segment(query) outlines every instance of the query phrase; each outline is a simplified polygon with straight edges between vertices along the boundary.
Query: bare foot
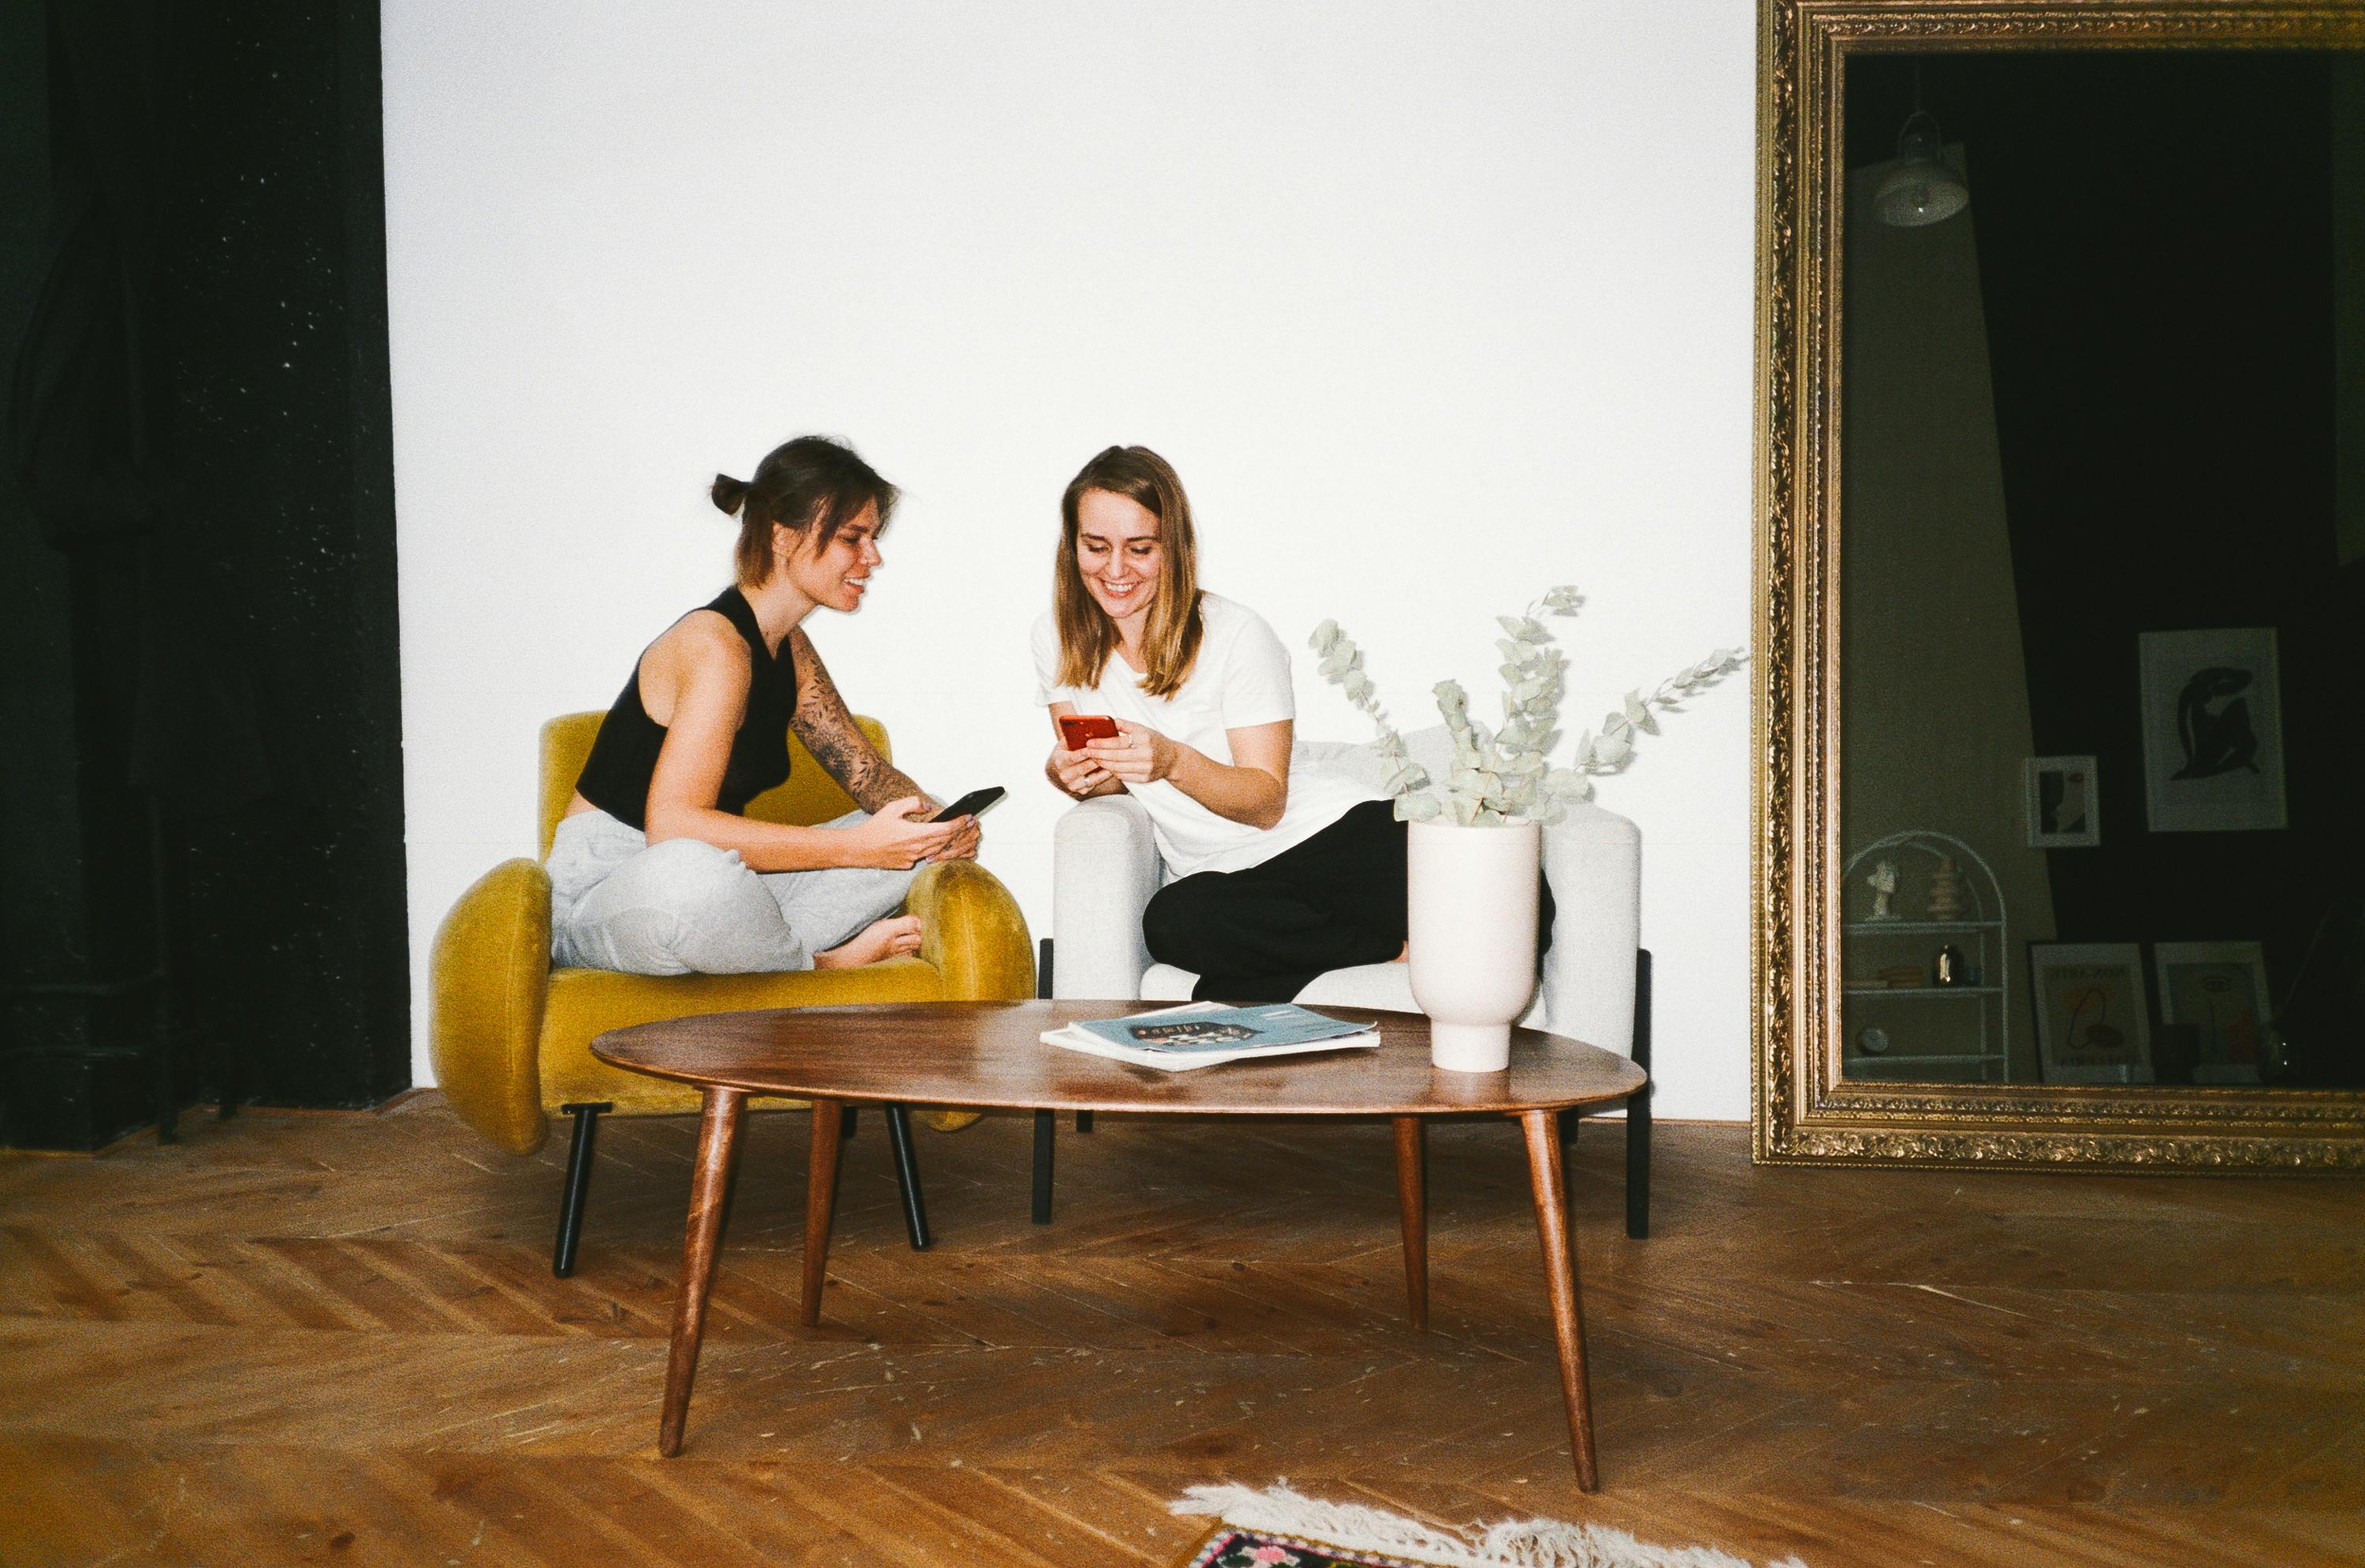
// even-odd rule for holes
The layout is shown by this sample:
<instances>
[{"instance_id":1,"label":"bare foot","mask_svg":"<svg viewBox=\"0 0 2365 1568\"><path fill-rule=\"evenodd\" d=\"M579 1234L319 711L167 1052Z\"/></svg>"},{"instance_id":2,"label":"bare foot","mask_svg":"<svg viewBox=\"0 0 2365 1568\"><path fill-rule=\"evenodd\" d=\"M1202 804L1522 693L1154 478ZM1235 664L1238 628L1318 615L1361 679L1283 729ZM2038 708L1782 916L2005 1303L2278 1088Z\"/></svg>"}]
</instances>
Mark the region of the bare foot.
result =
<instances>
[{"instance_id":1,"label":"bare foot","mask_svg":"<svg viewBox=\"0 0 2365 1568\"><path fill-rule=\"evenodd\" d=\"M872 964L892 957L916 952L921 945L921 921L917 915L903 915L880 919L837 947L814 955L814 969L851 968Z\"/></svg>"}]
</instances>

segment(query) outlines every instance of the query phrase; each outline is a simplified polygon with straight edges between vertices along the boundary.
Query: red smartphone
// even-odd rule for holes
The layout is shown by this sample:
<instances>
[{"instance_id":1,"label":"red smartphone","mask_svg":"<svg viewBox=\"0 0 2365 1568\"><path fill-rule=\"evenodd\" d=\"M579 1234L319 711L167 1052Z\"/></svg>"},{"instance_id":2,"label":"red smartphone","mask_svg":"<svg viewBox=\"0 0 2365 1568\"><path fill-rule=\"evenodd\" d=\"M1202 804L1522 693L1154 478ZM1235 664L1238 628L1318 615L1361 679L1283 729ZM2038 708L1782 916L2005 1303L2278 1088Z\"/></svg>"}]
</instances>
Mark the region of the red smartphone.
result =
<instances>
[{"instance_id":1,"label":"red smartphone","mask_svg":"<svg viewBox=\"0 0 2365 1568\"><path fill-rule=\"evenodd\" d=\"M1063 738L1065 748L1070 750L1082 749L1087 742L1097 739L1115 739L1119 733L1115 718L1105 715L1082 715L1069 714L1059 716L1058 721Z\"/></svg>"}]
</instances>

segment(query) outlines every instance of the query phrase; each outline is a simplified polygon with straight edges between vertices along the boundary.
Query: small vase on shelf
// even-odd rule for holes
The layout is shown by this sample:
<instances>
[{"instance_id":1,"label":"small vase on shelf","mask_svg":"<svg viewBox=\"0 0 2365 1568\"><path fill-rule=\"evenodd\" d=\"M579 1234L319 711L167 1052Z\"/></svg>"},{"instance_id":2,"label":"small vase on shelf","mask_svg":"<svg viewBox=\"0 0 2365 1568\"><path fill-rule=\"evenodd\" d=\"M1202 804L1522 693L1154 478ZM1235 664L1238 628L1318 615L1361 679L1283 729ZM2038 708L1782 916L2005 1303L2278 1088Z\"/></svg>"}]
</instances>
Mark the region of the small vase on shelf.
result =
<instances>
[{"instance_id":1,"label":"small vase on shelf","mask_svg":"<svg viewBox=\"0 0 2365 1568\"><path fill-rule=\"evenodd\" d=\"M1931 877L1928 910L1929 919L1942 922L1958 920L1963 911L1963 875L1952 858L1940 857Z\"/></svg>"}]
</instances>

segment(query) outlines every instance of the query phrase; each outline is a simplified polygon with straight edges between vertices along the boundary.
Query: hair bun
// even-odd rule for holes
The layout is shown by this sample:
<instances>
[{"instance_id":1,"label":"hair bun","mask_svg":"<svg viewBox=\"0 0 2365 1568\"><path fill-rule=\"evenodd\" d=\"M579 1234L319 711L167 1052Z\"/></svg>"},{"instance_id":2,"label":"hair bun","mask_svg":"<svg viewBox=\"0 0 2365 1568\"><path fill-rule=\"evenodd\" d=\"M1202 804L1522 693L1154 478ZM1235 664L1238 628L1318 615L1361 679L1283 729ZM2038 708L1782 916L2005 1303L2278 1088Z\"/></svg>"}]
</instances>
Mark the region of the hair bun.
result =
<instances>
[{"instance_id":1,"label":"hair bun","mask_svg":"<svg viewBox=\"0 0 2365 1568\"><path fill-rule=\"evenodd\" d=\"M710 490L711 498L717 508L727 515L738 515L750 487L746 482L719 473L715 477Z\"/></svg>"}]
</instances>

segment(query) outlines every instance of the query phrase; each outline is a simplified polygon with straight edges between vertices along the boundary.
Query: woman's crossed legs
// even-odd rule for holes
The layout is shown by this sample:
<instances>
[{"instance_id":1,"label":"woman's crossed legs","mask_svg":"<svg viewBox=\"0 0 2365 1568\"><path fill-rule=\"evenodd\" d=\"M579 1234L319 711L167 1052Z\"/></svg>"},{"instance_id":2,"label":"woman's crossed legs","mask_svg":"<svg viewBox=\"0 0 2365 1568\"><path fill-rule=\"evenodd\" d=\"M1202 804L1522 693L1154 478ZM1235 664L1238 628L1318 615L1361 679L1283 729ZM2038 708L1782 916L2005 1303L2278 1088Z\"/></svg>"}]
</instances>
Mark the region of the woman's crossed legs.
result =
<instances>
[{"instance_id":1,"label":"woman's crossed legs","mask_svg":"<svg viewBox=\"0 0 2365 1568\"><path fill-rule=\"evenodd\" d=\"M919 924L913 915L889 920L903 901L915 871L846 868L757 874L736 853L691 838L648 846L643 834L602 812L568 816L561 823L548 862L553 883L553 955L555 963L650 975L768 972L866 963L916 949ZM844 829L866 819L858 811L824 825Z\"/></svg>"},{"instance_id":2,"label":"woman's crossed legs","mask_svg":"<svg viewBox=\"0 0 2365 1568\"><path fill-rule=\"evenodd\" d=\"M1315 835L1258 865L1236 872L1202 872L1178 879L1155 893L1144 913L1144 937L1153 958L1199 975L1194 997L1247 1002L1288 1002L1318 974L1333 969L1395 959L1406 943L1406 831L1387 801L1362 803Z\"/></svg>"}]
</instances>

